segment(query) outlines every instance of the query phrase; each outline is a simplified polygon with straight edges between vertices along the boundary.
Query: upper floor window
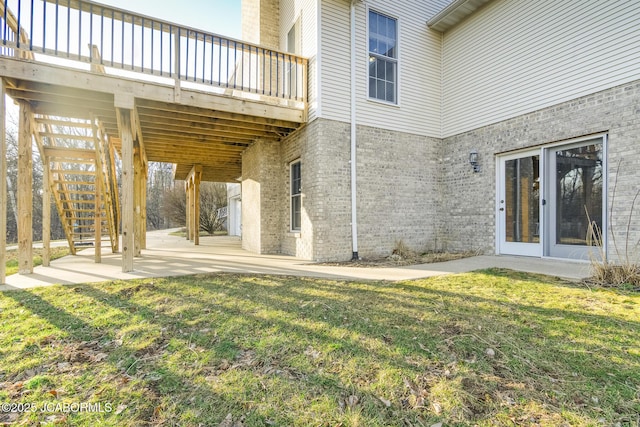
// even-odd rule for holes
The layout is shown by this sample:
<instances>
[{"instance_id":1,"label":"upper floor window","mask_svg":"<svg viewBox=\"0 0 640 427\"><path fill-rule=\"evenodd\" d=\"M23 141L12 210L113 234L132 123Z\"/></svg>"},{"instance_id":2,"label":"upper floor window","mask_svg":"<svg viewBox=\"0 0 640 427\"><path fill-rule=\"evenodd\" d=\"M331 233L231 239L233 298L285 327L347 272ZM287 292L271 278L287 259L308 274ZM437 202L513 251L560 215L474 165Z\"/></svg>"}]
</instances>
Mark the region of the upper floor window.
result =
<instances>
[{"instance_id":1,"label":"upper floor window","mask_svg":"<svg viewBox=\"0 0 640 427\"><path fill-rule=\"evenodd\" d=\"M380 100L392 103L397 103L397 84L398 54L397 20L371 10L369 12L369 98Z\"/></svg>"},{"instance_id":2,"label":"upper floor window","mask_svg":"<svg viewBox=\"0 0 640 427\"><path fill-rule=\"evenodd\" d=\"M292 54L296 54L298 53L297 44L297 22L292 25L287 35L287 52Z\"/></svg>"},{"instance_id":3,"label":"upper floor window","mask_svg":"<svg viewBox=\"0 0 640 427\"><path fill-rule=\"evenodd\" d=\"M284 87L283 87L285 97L290 95L297 98L299 94L303 94L302 83L303 83L300 72L302 68L298 66L297 60L293 59L289 57L284 58L285 64ZM286 45L286 51L293 55L300 55L300 34L300 20L298 19L291 27L287 34Z\"/></svg>"}]
</instances>

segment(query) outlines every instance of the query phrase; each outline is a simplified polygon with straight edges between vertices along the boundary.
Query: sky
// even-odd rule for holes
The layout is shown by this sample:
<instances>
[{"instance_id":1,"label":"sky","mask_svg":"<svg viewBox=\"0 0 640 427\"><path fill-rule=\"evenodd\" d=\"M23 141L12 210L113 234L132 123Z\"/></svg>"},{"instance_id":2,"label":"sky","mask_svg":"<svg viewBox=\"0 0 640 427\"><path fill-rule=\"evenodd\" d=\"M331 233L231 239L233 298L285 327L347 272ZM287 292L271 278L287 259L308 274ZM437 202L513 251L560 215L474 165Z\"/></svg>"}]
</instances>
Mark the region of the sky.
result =
<instances>
[{"instance_id":1,"label":"sky","mask_svg":"<svg viewBox=\"0 0 640 427\"><path fill-rule=\"evenodd\" d=\"M184 0L180 1L170 0L97 0L103 4L108 5L187 26L241 40L241 0Z\"/></svg>"},{"instance_id":2,"label":"sky","mask_svg":"<svg viewBox=\"0 0 640 427\"><path fill-rule=\"evenodd\" d=\"M181 25L240 40L242 39L241 22L241 0L96 0L96 3L107 5ZM42 6L37 6L36 14L40 13L40 19L36 16L37 28L33 29L32 37L40 47L44 39L41 29L42 16ZM54 48L55 35L48 34L54 28L48 20L46 43L49 49ZM70 46L72 55L78 52L78 38L72 30L70 34L71 40ZM68 42L65 41L67 33L64 29L59 30L60 45L64 47ZM85 33L83 43L79 44L83 51L83 55L89 55L87 37ZM65 60L48 56L46 60L53 63L59 63ZM28 13L24 12L22 25L28 27ZM16 0L9 3L9 8L17 12ZM104 47L103 56L109 60L107 42ZM64 6L66 2L61 0L60 4ZM48 13L52 11L50 3ZM126 49L130 46L122 44ZM86 23L83 29L87 31ZM78 22L73 18L73 23ZM140 55L139 51L135 54ZM146 53L147 57L150 51Z\"/></svg>"}]
</instances>

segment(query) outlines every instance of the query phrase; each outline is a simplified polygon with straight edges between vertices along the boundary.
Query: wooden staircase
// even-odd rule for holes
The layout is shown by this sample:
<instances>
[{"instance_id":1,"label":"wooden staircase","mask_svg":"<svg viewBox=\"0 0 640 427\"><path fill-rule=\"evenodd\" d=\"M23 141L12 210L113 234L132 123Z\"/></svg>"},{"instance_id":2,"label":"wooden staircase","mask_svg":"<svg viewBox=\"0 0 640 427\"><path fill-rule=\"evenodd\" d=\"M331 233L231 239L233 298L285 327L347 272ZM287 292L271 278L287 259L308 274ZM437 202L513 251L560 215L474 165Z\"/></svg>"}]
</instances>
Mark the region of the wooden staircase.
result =
<instances>
[{"instance_id":1,"label":"wooden staircase","mask_svg":"<svg viewBox=\"0 0 640 427\"><path fill-rule=\"evenodd\" d=\"M72 254L75 255L79 246L95 246L98 250L102 245L102 240L107 238L114 253L119 251L119 235L120 207L116 174L115 151L102 124L90 113L90 120L36 114L29 112L30 131L36 142L43 165L44 180L52 195ZM19 21L11 11L2 3L0 9L3 14L5 23L15 34L19 34L19 41L25 46L30 45L29 36L25 29L19 26ZM33 52L25 50L16 50L14 55L27 60L34 60ZM104 68L92 65L92 71L104 72ZM90 46L98 57L97 47Z\"/></svg>"},{"instance_id":2,"label":"wooden staircase","mask_svg":"<svg viewBox=\"0 0 640 427\"><path fill-rule=\"evenodd\" d=\"M104 239L108 241L113 252L119 252L118 228L120 211L116 175L115 152L101 124L95 119L85 120L46 116L34 114L32 118L32 129L43 163L45 175L67 238L71 253L75 254L79 247L90 246L101 247Z\"/></svg>"}]
</instances>

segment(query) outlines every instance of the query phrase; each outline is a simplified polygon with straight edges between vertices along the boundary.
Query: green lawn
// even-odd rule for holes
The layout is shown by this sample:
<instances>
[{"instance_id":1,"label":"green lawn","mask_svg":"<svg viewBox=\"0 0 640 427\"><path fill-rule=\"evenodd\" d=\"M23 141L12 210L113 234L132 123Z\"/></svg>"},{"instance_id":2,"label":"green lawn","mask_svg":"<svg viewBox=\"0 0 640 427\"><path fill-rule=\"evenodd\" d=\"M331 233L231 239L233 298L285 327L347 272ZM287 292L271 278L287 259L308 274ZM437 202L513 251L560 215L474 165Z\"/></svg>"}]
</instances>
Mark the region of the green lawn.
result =
<instances>
[{"instance_id":1,"label":"green lawn","mask_svg":"<svg viewBox=\"0 0 640 427\"><path fill-rule=\"evenodd\" d=\"M592 289L550 278L495 270L398 283L341 281L223 274L58 287L0 293L0 402L34 404L37 412L0 414L0 423L94 426L98 425L269 426L429 426L441 422L445 425L636 426L640 415L640 295L608 289ZM88 411L55 412L55 404L101 404Z\"/></svg>"}]
</instances>

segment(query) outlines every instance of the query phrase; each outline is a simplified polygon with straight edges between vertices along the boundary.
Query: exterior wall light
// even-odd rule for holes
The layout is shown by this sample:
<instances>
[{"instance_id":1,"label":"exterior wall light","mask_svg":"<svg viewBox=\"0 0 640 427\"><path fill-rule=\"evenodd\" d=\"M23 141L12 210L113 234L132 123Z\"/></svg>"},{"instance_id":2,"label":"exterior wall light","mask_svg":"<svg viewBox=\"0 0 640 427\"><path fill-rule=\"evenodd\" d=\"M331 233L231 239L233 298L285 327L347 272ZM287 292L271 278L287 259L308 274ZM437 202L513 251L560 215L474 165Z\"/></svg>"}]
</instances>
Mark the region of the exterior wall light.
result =
<instances>
[{"instance_id":1,"label":"exterior wall light","mask_svg":"<svg viewBox=\"0 0 640 427\"><path fill-rule=\"evenodd\" d=\"M480 171L480 167L478 163L478 153L476 150L472 150L469 154L469 162L471 165L473 169L474 173L476 173Z\"/></svg>"}]
</instances>

